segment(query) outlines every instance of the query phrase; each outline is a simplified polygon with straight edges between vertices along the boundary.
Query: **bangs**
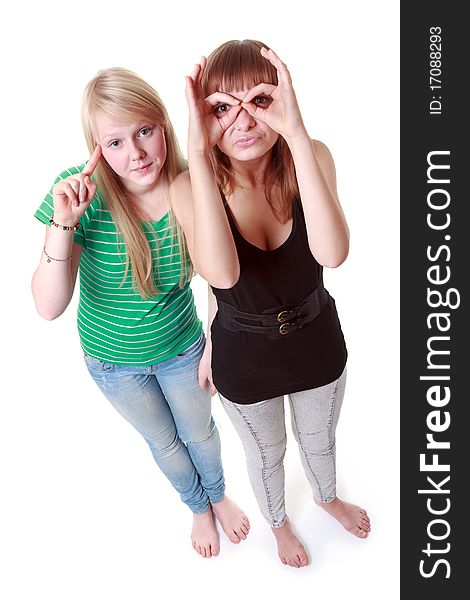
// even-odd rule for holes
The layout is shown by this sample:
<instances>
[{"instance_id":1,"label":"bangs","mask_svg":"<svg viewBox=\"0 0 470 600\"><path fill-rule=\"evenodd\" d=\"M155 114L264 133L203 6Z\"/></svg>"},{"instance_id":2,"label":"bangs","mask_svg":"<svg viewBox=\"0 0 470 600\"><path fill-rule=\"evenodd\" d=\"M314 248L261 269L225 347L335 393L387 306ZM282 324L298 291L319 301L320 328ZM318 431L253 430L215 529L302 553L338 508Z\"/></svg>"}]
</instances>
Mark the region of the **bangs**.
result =
<instances>
[{"instance_id":1,"label":"bangs","mask_svg":"<svg viewBox=\"0 0 470 600\"><path fill-rule=\"evenodd\" d=\"M116 67L100 71L97 75L88 85L83 98L85 115L88 115L88 119L92 124L94 114L98 111L102 112L110 118L119 122L135 123L140 121L165 127L166 123L166 112L159 96L153 88L133 72Z\"/></svg>"},{"instance_id":2,"label":"bangs","mask_svg":"<svg viewBox=\"0 0 470 600\"><path fill-rule=\"evenodd\" d=\"M209 55L202 82L204 94L208 96L216 91L226 92L250 89L260 83L266 83L277 85L278 81L276 68L259 53L262 47L269 48L264 44L255 40L233 40L225 43Z\"/></svg>"}]
</instances>

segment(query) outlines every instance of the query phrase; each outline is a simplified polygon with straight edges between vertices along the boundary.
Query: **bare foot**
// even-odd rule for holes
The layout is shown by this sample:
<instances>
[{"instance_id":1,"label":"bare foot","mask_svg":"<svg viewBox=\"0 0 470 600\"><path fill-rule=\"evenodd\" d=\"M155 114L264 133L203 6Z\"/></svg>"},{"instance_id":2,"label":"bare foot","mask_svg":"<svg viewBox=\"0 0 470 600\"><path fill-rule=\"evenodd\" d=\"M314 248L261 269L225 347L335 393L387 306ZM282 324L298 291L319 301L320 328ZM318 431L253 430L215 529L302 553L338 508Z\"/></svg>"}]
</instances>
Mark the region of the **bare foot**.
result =
<instances>
[{"instance_id":1,"label":"bare foot","mask_svg":"<svg viewBox=\"0 0 470 600\"><path fill-rule=\"evenodd\" d=\"M365 510L356 505L343 501L337 498L330 502L322 502L314 498L316 504L322 508L337 520L347 531L360 538L366 538L371 530L370 521Z\"/></svg>"},{"instance_id":2,"label":"bare foot","mask_svg":"<svg viewBox=\"0 0 470 600\"><path fill-rule=\"evenodd\" d=\"M293 532L290 523L287 518L283 526L278 528L271 528L276 539L278 547L278 553L282 563L292 567L299 568L308 565L309 559L305 549L303 545Z\"/></svg>"},{"instance_id":3,"label":"bare foot","mask_svg":"<svg viewBox=\"0 0 470 600\"><path fill-rule=\"evenodd\" d=\"M193 547L199 554L205 558L209 558L218 555L220 550L219 534L218 533L215 525L214 516L211 509L207 513L193 515L193 524L191 538Z\"/></svg>"},{"instance_id":4,"label":"bare foot","mask_svg":"<svg viewBox=\"0 0 470 600\"><path fill-rule=\"evenodd\" d=\"M224 532L232 543L238 544L241 540L246 538L250 528L250 524L248 518L236 504L226 496L219 502L212 505L212 509L215 516L220 523Z\"/></svg>"}]
</instances>

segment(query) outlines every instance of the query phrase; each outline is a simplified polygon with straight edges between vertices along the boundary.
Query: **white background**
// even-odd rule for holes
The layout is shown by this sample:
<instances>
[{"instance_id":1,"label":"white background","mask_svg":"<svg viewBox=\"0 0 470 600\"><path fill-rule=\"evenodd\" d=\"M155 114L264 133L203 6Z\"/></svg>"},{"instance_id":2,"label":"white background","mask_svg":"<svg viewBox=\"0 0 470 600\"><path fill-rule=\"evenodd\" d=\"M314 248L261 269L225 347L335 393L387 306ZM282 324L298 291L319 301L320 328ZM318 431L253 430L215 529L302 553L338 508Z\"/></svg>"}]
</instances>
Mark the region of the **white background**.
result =
<instances>
[{"instance_id":1,"label":"white background","mask_svg":"<svg viewBox=\"0 0 470 600\"><path fill-rule=\"evenodd\" d=\"M398 95L398 2L301 0L258 2L239 0L224 2L91 1L54 3L47 1L11 4L0 30L3 80L2 107L2 313L3 379L0 424L0 459L1 463L0 594L3 599L132 600L167 597L201 599L209 596L259 598L309 597L389 600L398 598L399 485L398 308ZM287 503L290 518L311 554L311 566L297 571L279 563L273 537L258 511L247 478L242 447L216 398L213 410L220 432L229 494L247 511L253 525L248 540L235 547L222 536L220 557L202 560L190 546L191 515L154 464L145 443L102 397L83 365L75 324L76 296L65 315L53 322L43 321L35 312L29 282L42 250L43 228L32 216L59 171L88 159L79 119L80 97L86 83L100 67L123 66L138 72L158 90L167 106L183 149L186 145L187 110L184 94L184 75L190 72L194 62L224 41L254 37L271 46L288 65L309 134L327 143L336 162L339 195L352 233L349 259L338 270L325 270L325 284L336 300L349 351L349 380L337 433L338 495L367 508L374 526L366 542L351 536L313 504L291 433L286 457ZM195 278L194 289L200 317L205 321L206 294L204 281Z\"/></svg>"}]
</instances>

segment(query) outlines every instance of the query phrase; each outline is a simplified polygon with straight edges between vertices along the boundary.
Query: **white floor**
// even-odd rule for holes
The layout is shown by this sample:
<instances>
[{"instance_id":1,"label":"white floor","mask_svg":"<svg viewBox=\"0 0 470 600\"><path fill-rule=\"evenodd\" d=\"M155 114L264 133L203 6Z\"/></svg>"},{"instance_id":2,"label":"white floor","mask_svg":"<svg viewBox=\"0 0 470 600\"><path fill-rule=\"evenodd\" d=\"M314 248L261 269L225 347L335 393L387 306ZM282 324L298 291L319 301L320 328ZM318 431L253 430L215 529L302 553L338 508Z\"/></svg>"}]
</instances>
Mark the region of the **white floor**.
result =
<instances>
[{"instance_id":1,"label":"white floor","mask_svg":"<svg viewBox=\"0 0 470 600\"><path fill-rule=\"evenodd\" d=\"M246 474L242 447L218 401L214 399L214 414L223 442L223 457L229 494L245 509L252 523L249 538L236 547L221 535L221 554L217 558L203 559L194 552L189 541L191 515L155 466L147 446L128 424L109 406L83 368L77 368L78 353L74 340L64 341L65 356L39 356L39 341L31 340L29 349L37 354L37 369L19 371L30 394L23 396L11 391L9 421L2 419L2 521L0 542L2 569L0 596L6 600L44 599L53 600L131 600L167 597L201 599L220 593L225 599L308 596L372 600L380 593L382 600L398 599L398 455L390 451L390 441L382 436L387 427L393 441L395 416L373 415L373 396L353 397L357 377L352 374L337 433L339 495L366 507L374 527L368 540L354 538L312 502L292 435L289 431L286 467L288 513L311 556L311 566L294 570L279 563L272 534L259 513ZM51 338L57 343L61 321L44 324L44 331L52 329Z\"/></svg>"}]
</instances>

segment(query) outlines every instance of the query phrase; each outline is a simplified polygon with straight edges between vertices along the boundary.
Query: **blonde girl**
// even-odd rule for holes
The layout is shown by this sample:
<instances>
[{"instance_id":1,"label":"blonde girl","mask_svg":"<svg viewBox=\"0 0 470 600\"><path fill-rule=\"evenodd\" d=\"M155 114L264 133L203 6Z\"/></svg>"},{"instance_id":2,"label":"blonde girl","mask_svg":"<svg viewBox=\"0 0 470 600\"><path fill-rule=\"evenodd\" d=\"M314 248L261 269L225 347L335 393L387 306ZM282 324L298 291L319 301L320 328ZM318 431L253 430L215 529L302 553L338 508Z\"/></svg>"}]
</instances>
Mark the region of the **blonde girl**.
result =
<instances>
[{"instance_id":1,"label":"blonde girl","mask_svg":"<svg viewBox=\"0 0 470 600\"><path fill-rule=\"evenodd\" d=\"M248 534L249 523L240 509L226 497L218 431L211 415L210 391L198 385L198 369L205 342L190 286L193 270L182 231L171 210L172 185L176 176L186 168L167 112L156 91L132 71L120 68L111 68L99 72L86 86L82 103L82 123L90 155L89 162L62 172L34 215L47 227L40 261L31 283L38 313L46 319L55 319L68 307L80 271L80 292L77 324L86 365L95 382L114 407L146 440L157 464L193 514L192 545L202 557L218 555L220 546L215 521L217 517L231 541L237 543Z\"/></svg>"}]
</instances>

